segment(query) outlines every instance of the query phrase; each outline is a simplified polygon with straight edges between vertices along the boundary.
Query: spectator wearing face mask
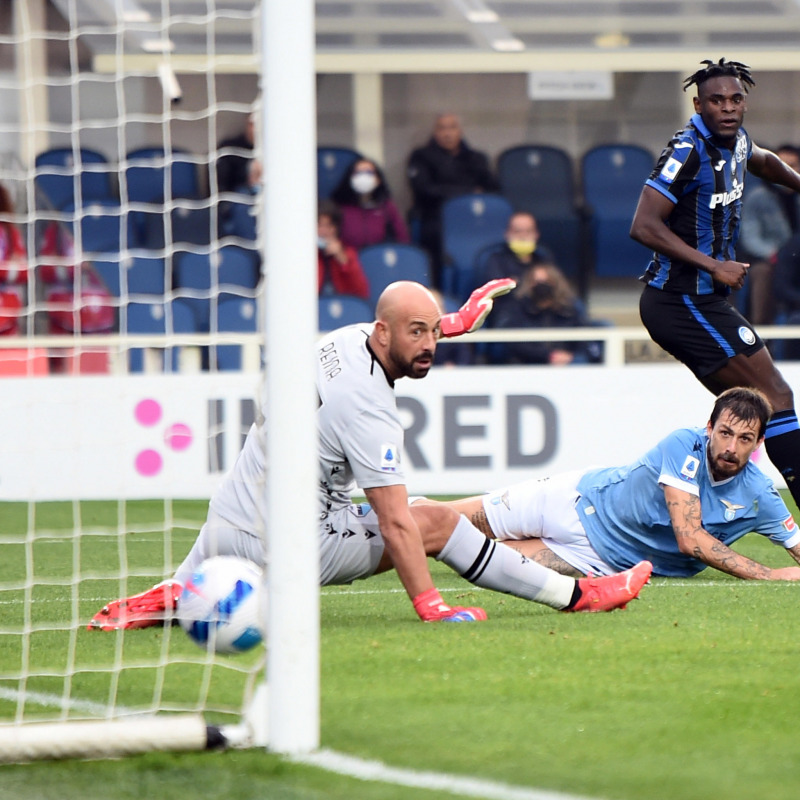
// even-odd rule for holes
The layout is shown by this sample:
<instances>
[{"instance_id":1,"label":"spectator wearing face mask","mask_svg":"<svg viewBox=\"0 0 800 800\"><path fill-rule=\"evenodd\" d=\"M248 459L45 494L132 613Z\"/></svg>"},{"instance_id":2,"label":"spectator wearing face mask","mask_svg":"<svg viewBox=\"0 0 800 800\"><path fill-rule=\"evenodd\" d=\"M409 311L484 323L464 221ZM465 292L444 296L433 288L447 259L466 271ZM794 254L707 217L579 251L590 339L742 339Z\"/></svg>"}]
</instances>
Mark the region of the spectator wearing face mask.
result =
<instances>
[{"instance_id":1,"label":"spectator wearing face mask","mask_svg":"<svg viewBox=\"0 0 800 800\"><path fill-rule=\"evenodd\" d=\"M382 171L374 162L368 159L359 159L351 165L330 197L338 206L341 212L341 240L345 245L358 249L370 245L392 242L408 243L410 239L407 227L394 202Z\"/></svg>"},{"instance_id":2,"label":"spectator wearing face mask","mask_svg":"<svg viewBox=\"0 0 800 800\"><path fill-rule=\"evenodd\" d=\"M320 207L318 214L318 270L320 295L340 294L353 295L365 299L369 298L369 282L364 272L355 249L343 243L340 237L341 215L339 210L331 201L325 201Z\"/></svg>"},{"instance_id":3,"label":"spectator wearing face mask","mask_svg":"<svg viewBox=\"0 0 800 800\"><path fill-rule=\"evenodd\" d=\"M585 327L590 325L583 305L576 295L562 271L554 264L540 262L527 267L519 277L516 289L505 297L506 301L500 308L496 303L492 315L495 329L550 328L566 328ZM540 364L565 365L575 362L585 363L598 360L599 352L593 352L597 344L578 341L570 342L544 341L523 341L492 344L489 349L489 359L492 364Z\"/></svg>"},{"instance_id":4,"label":"spectator wearing face mask","mask_svg":"<svg viewBox=\"0 0 800 800\"><path fill-rule=\"evenodd\" d=\"M510 277L519 280L531 265L542 263L553 263L553 257L547 248L539 244L540 235L537 222L534 216L528 212L515 212L510 218L505 233L505 242L491 253L486 262L486 271L482 279L486 281L498 278Z\"/></svg>"}]
</instances>

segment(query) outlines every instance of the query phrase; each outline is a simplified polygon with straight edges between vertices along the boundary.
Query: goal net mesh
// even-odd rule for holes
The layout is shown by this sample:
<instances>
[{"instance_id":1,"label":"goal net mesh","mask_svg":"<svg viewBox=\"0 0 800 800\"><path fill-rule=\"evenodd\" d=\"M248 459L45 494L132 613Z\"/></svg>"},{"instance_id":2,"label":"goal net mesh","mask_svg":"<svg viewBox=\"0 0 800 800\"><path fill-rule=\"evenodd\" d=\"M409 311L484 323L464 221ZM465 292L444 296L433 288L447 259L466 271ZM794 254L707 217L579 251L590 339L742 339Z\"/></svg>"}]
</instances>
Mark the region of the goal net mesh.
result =
<instances>
[{"instance_id":1,"label":"goal net mesh","mask_svg":"<svg viewBox=\"0 0 800 800\"><path fill-rule=\"evenodd\" d=\"M259 93L259 4L253 0L19 0L0 9L0 183L8 200L0 208L0 381L2 392L0 494L0 737L15 738L30 723L123 719L174 712L202 713L210 723L236 723L260 679L265 658L264 648L232 657L208 656L175 625L114 632L87 630L89 619L108 601L139 592L168 577L187 554L205 517L209 495L233 462L252 421L260 369L261 314Z\"/></svg>"}]
</instances>

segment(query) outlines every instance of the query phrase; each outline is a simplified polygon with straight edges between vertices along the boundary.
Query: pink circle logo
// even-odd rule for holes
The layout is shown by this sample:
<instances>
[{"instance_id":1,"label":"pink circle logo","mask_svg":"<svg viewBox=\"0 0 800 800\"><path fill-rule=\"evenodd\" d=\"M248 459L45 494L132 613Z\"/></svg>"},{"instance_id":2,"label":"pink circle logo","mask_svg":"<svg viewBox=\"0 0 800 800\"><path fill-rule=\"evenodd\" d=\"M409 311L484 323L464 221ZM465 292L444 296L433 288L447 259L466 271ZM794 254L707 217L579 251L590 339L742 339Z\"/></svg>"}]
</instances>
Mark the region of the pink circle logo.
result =
<instances>
[{"instance_id":1,"label":"pink circle logo","mask_svg":"<svg viewBox=\"0 0 800 800\"><path fill-rule=\"evenodd\" d=\"M189 447L193 440L191 429L185 424L179 422L168 427L164 434L164 440L166 445L174 451L183 451Z\"/></svg>"},{"instance_id":2,"label":"pink circle logo","mask_svg":"<svg viewBox=\"0 0 800 800\"><path fill-rule=\"evenodd\" d=\"M141 425L150 427L158 423L162 416L162 410L161 406L156 400L150 399L144 399L137 404L134 411L135 418Z\"/></svg>"},{"instance_id":3,"label":"pink circle logo","mask_svg":"<svg viewBox=\"0 0 800 800\"><path fill-rule=\"evenodd\" d=\"M151 477L159 473L163 465L163 460L161 456L157 451L150 449L146 449L138 453L135 460L135 466L138 473L145 477Z\"/></svg>"},{"instance_id":4,"label":"pink circle logo","mask_svg":"<svg viewBox=\"0 0 800 800\"><path fill-rule=\"evenodd\" d=\"M174 452L181 452L187 450L193 442L193 434L191 429L187 424L178 422L167 426L163 434L163 439L165 446ZM157 475L161 472L164 463L162 455L156 450L147 447L136 454L134 464L137 473L144 477L152 477ZM138 402L134 409L134 416L138 424L150 428L162 421L163 411L161 404L156 399L148 398Z\"/></svg>"}]
</instances>

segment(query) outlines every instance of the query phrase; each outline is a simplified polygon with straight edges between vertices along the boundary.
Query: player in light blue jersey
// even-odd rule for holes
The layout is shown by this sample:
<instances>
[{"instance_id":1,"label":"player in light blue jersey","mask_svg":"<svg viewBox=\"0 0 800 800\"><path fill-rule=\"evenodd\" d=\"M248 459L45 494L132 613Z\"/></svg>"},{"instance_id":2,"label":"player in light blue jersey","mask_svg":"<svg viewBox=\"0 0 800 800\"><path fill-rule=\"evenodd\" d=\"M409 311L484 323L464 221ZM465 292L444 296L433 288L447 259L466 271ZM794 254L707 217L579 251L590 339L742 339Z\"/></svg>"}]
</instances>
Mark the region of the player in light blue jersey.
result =
<instances>
[{"instance_id":1,"label":"player in light blue jersey","mask_svg":"<svg viewBox=\"0 0 800 800\"><path fill-rule=\"evenodd\" d=\"M488 536L510 543L528 557L567 574L614 574L645 558L653 563L653 575L688 578L709 566L743 579L800 580L800 566L772 569L731 550L730 545L748 533L758 532L784 548L800 564L800 530L769 478L749 458L763 440L771 409L765 396L757 390L736 387L719 395L706 428L676 430L629 466L578 471L521 483L486 495L450 503Z\"/></svg>"}]
</instances>

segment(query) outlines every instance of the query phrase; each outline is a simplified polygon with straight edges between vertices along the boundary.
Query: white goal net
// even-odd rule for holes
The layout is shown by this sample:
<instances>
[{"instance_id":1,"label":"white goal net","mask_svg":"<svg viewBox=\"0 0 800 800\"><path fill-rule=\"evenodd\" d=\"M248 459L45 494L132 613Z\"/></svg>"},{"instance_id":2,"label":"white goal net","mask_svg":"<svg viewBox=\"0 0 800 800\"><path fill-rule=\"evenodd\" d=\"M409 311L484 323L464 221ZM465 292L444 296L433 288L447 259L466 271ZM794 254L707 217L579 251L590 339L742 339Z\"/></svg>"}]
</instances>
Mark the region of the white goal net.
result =
<instances>
[{"instance_id":1,"label":"white goal net","mask_svg":"<svg viewBox=\"0 0 800 800\"><path fill-rule=\"evenodd\" d=\"M214 488L232 464L254 417L264 361L270 365L264 318L275 303L264 290L265 248L264 112L261 45L266 13L256 0L15 0L0 7L0 403L0 549L0 762L47 756L113 754L149 749L214 746L220 725L233 743L265 743L263 689L267 651L262 647L233 657L210 656L174 625L113 632L87 630L87 622L108 601L139 592L170 576L193 544ZM305 35L313 43L311 3L297 4ZM313 340L315 320L299 331L298 348ZM313 187L305 199L311 252ZM261 718L251 709L258 694Z\"/></svg>"}]
</instances>

